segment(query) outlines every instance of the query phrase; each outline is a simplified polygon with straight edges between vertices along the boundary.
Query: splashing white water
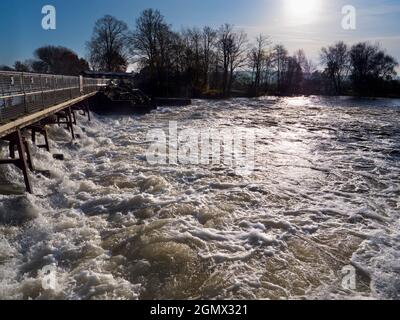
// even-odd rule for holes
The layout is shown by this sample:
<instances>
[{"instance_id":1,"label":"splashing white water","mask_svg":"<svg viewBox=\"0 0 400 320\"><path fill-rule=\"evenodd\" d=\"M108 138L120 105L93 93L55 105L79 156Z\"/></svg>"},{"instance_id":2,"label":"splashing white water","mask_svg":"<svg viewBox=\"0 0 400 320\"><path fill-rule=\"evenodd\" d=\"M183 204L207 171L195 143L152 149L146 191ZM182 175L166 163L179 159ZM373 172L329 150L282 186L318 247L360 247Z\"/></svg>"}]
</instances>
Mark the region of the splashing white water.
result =
<instances>
[{"instance_id":1,"label":"splashing white water","mask_svg":"<svg viewBox=\"0 0 400 320\"><path fill-rule=\"evenodd\" d=\"M82 137L72 144L67 130L55 126L50 130L52 153L64 153L65 161L55 161L49 153L32 146L36 169L49 171L50 178L37 173L33 179L35 195L0 195L0 299L54 299L241 298L266 299L289 298L400 298L399 240L400 158L400 102L395 100L369 101L312 98L270 99L239 99L215 102L197 101L190 107L161 109L145 116L98 118L89 123L80 117L77 133ZM157 128L168 128L168 121L177 121L181 129L198 128L248 127L257 130L256 168L252 176L238 176L234 169L223 165L151 166L146 161L146 131ZM341 269L350 263L357 269L357 289L349 291L341 287ZM43 290L41 269L48 265L56 265L58 290ZM15 168L1 166L1 179L22 186L22 178Z\"/></svg>"}]
</instances>

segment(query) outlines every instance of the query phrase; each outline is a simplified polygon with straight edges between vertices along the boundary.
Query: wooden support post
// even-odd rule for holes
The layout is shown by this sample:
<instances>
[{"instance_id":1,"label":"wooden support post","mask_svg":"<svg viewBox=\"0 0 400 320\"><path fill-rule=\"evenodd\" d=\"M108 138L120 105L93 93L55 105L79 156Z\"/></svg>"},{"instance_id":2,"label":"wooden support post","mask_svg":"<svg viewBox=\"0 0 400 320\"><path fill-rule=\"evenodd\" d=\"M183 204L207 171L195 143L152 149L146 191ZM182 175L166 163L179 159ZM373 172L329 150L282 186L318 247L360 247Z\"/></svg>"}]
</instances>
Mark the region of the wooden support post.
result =
<instances>
[{"instance_id":1,"label":"wooden support post","mask_svg":"<svg viewBox=\"0 0 400 320\"><path fill-rule=\"evenodd\" d=\"M88 121L91 121L90 111L89 109L89 105L88 101L83 101L78 105L75 106L71 109L74 111L80 111L80 113L79 114L84 116L87 115L88 119ZM76 122L73 123L76 124ZM74 115L75 117L75 114Z\"/></svg>"},{"instance_id":2,"label":"wooden support post","mask_svg":"<svg viewBox=\"0 0 400 320\"><path fill-rule=\"evenodd\" d=\"M36 135L37 131L32 127L28 127L28 129L31 129L31 133L32 143L36 145Z\"/></svg>"},{"instance_id":3,"label":"wooden support post","mask_svg":"<svg viewBox=\"0 0 400 320\"><path fill-rule=\"evenodd\" d=\"M20 131L19 128L16 132L16 136L18 141L17 146L18 151L20 160L20 164L23 174L27 192L29 193L33 193L33 190L30 181L27 168L27 162L25 156L25 148L28 148L26 144L26 147L22 142L22 136ZM30 160L31 165L32 165L32 161ZM29 156L30 158L30 153Z\"/></svg>"},{"instance_id":4,"label":"wooden support post","mask_svg":"<svg viewBox=\"0 0 400 320\"><path fill-rule=\"evenodd\" d=\"M74 139L75 141L75 136L73 126L73 121L72 116L71 107L68 107L66 110L67 115L69 124L68 123L71 133L73 141Z\"/></svg>"},{"instance_id":5,"label":"wooden support post","mask_svg":"<svg viewBox=\"0 0 400 320\"><path fill-rule=\"evenodd\" d=\"M58 125L59 127L62 124L67 124L67 117L64 111L59 111L61 112L57 112L56 115L57 119L56 122ZM61 121L62 118L63 120L64 118L65 122Z\"/></svg>"},{"instance_id":6,"label":"wooden support post","mask_svg":"<svg viewBox=\"0 0 400 320\"><path fill-rule=\"evenodd\" d=\"M9 143L10 158L12 159L16 159L18 161L15 156L15 150L17 149L19 153L18 145L19 143L19 139L15 133L9 135L2 138L4 140L8 141ZM28 144L25 138L21 136L21 140L23 145L24 155L30 170L32 171L34 170L33 165L33 163L31 155Z\"/></svg>"},{"instance_id":7,"label":"wooden support post","mask_svg":"<svg viewBox=\"0 0 400 320\"><path fill-rule=\"evenodd\" d=\"M41 134L43 136L44 140L44 144L40 145L37 145L38 148L43 148L50 152L50 150L48 138L47 129L45 124L35 124L27 127L26 129L31 130L32 137L32 141L36 146L36 137L37 133Z\"/></svg>"},{"instance_id":8,"label":"wooden support post","mask_svg":"<svg viewBox=\"0 0 400 320\"><path fill-rule=\"evenodd\" d=\"M90 110L89 102L87 99L85 102L85 111L86 111L88 116L88 120L89 122L91 121Z\"/></svg>"},{"instance_id":9,"label":"wooden support post","mask_svg":"<svg viewBox=\"0 0 400 320\"><path fill-rule=\"evenodd\" d=\"M26 161L30 170L31 171L33 172L34 170L33 163L29 147L28 143L25 138L22 138L23 145L26 156Z\"/></svg>"},{"instance_id":10,"label":"wooden support post","mask_svg":"<svg viewBox=\"0 0 400 320\"><path fill-rule=\"evenodd\" d=\"M19 129L18 128L15 132L1 139L9 141L10 145L10 155L12 154L11 151L16 146L18 151L19 157L18 159L12 159L0 160L0 164L13 164L22 170L23 175L26 188L27 192L33 193L33 189L31 185L28 173L28 162L30 168L33 169L32 161L29 150L27 142L23 138ZM15 151L13 151L14 155L15 158Z\"/></svg>"},{"instance_id":11,"label":"wooden support post","mask_svg":"<svg viewBox=\"0 0 400 320\"><path fill-rule=\"evenodd\" d=\"M56 123L59 125L64 124L66 124L68 129L70 130L72 137L73 141L75 138L75 136L73 126L73 120L72 116L71 107L69 107L64 110L56 113L57 119ZM61 119L65 119L65 121L61 121Z\"/></svg>"},{"instance_id":12,"label":"wooden support post","mask_svg":"<svg viewBox=\"0 0 400 320\"><path fill-rule=\"evenodd\" d=\"M71 109L71 112L73 120L73 124L76 125L77 125L76 115L75 114L74 110Z\"/></svg>"},{"instance_id":13,"label":"wooden support post","mask_svg":"<svg viewBox=\"0 0 400 320\"><path fill-rule=\"evenodd\" d=\"M61 124L65 124L67 125L67 129L69 129L68 120L68 116L66 112L67 111L60 111L55 114L57 119L56 122L60 127ZM61 121L62 120L64 121Z\"/></svg>"},{"instance_id":14,"label":"wooden support post","mask_svg":"<svg viewBox=\"0 0 400 320\"><path fill-rule=\"evenodd\" d=\"M9 145L10 158L15 159L15 144L11 143L11 142L10 140Z\"/></svg>"},{"instance_id":15,"label":"wooden support post","mask_svg":"<svg viewBox=\"0 0 400 320\"><path fill-rule=\"evenodd\" d=\"M45 144L44 146L49 153L50 151L50 149L48 137L47 129L48 128L44 127L44 134L43 132L44 136ZM40 145L39 147L41 147Z\"/></svg>"}]
</instances>

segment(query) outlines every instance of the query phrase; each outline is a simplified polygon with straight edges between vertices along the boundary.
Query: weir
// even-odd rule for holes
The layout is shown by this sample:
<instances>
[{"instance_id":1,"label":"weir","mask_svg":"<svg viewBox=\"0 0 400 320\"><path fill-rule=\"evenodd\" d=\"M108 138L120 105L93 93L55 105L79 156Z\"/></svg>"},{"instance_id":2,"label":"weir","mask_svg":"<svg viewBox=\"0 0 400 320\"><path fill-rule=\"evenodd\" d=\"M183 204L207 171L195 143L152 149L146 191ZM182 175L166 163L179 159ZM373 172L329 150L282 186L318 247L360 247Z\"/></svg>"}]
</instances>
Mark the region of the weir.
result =
<instances>
[{"instance_id":1,"label":"weir","mask_svg":"<svg viewBox=\"0 0 400 320\"><path fill-rule=\"evenodd\" d=\"M29 171L34 171L34 165L24 133L28 130L32 139L32 143L36 144L36 139L38 134L43 136L45 143L37 146L50 151L46 126L52 124L65 125L71 133L71 138L75 139L74 129L73 127L76 122L75 112L81 111L90 118L88 101L103 87L107 85L109 79L96 79L81 77L14 72L6 72L0 71L0 140L5 141L9 146L9 157L5 159L0 159L0 165L12 164L18 167L22 172L27 192L34 193L29 176ZM18 154L16 158L16 150Z\"/></svg>"}]
</instances>

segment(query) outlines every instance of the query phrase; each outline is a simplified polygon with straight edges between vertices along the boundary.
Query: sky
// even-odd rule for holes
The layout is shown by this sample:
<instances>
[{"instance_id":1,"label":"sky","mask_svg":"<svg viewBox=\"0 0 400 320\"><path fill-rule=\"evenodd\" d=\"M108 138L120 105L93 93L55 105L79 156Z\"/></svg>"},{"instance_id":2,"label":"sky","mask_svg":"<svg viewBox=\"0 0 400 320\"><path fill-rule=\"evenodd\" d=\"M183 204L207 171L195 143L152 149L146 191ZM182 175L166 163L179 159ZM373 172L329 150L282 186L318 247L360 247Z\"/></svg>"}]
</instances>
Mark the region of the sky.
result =
<instances>
[{"instance_id":1,"label":"sky","mask_svg":"<svg viewBox=\"0 0 400 320\"><path fill-rule=\"evenodd\" d=\"M238 0L65 0L0 0L0 65L12 65L14 61L32 58L35 49L44 45L61 45L72 49L82 57L86 56L85 43L90 39L95 21L106 14L110 14L126 22L130 28L134 30L135 20L145 8L159 9L167 21L176 30L189 26L201 27L205 25L217 27L226 22L246 31L251 42L259 33L267 34L275 44L284 44L292 53L302 47L311 59L318 62L320 48L339 40L344 40L350 44L360 41L378 42L400 62L400 0ZM43 16L41 12L44 5L53 5L56 9L56 30L44 30L41 25ZM342 7L351 4L356 10L356 30L346 30L342 29Z\"/></svg>"}]
</instances>

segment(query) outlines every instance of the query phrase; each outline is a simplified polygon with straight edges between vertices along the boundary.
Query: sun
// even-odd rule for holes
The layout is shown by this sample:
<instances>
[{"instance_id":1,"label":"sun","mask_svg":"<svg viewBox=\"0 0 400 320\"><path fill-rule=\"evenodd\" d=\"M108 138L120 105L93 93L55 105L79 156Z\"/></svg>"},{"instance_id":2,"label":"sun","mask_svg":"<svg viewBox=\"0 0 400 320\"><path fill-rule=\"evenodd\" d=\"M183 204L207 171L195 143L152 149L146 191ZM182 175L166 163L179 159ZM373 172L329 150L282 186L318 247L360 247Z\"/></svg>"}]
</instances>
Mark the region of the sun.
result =
<instances>
[{"instance_id":1,"label":"sun","mask_svg":"<svg viewBox=\"0 0 400 320\"><path fill-rule=\"evenodd\" d=\"M321 0L285 0L285 7L286 5L285 11L287 12L288 16L293 22L304 23L309 23L315 21L317 17L321 4Z\"/></svg>"}]
</instances>

